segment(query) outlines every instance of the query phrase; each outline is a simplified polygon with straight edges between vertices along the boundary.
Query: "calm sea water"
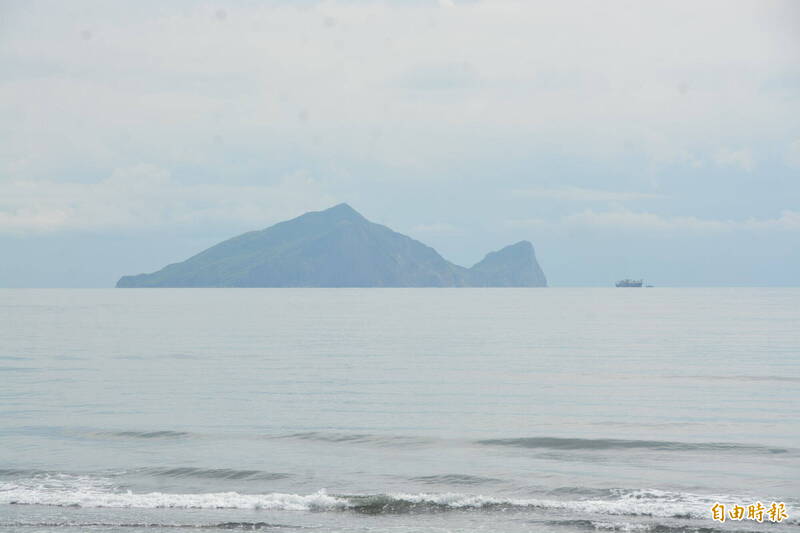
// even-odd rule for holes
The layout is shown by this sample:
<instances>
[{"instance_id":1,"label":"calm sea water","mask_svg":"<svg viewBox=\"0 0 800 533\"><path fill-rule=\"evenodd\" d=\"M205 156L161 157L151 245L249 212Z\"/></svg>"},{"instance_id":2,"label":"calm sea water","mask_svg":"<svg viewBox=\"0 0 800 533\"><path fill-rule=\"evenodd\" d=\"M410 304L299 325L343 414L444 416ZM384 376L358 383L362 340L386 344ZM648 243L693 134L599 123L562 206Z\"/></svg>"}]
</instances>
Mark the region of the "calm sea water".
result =
<instances>
[{"instance_id":1,"label":"calm sea water","mask_svg":"<svg viewBox=\"0 0 800 533\"><path fill-rule=\"evenodd\" d=\"M628 531L800 531L800 289L616 289L0 290L0 530L30 532L227 530L391 532L476 531ZM711 520L711 506L756 503L784 502L789 516L781 524Z\"/></svg>"}]
</instances>

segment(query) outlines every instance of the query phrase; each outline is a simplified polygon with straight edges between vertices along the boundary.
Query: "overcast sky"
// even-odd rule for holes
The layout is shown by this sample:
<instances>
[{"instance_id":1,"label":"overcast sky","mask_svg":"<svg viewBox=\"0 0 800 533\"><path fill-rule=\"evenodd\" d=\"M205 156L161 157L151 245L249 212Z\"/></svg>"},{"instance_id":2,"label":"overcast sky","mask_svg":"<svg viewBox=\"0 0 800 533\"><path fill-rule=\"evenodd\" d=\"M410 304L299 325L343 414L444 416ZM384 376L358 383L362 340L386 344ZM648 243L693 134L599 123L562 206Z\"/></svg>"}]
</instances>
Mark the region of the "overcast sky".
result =
<instances>
[{"instance_id":1,"label":"overcast sky","mask_svg":"<svg viewBox=\"0 0 800 533\"><path fill-rule=\"evenodd\" d=\"M448 259L469 266L490 251L524 238L531 241L552 285L609 285L621 277L643 277L655 285L800 285L800 2L745 1L629 2L499 0L150 2L0 0L0 286L112 286L121 275L157 270L230 236L345 201L369 218L432 245Z\"/></svg>"}]
</instances>

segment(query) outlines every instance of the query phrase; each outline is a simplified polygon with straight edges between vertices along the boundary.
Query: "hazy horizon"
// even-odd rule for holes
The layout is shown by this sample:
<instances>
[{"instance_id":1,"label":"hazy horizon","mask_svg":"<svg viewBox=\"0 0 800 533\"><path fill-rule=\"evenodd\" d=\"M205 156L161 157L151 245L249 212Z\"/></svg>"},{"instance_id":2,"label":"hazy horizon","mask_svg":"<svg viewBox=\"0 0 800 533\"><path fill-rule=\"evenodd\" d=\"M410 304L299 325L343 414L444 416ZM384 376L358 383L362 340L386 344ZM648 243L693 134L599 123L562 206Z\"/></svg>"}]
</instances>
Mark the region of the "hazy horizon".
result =
<instances>
[{"instance_id":1,"label":"hazy horizon","mask_svg":"<svg viewBox=\"0 0 800 533\"><path fill-rule=\"evenodd\" d=\"M143 3L127 4L0 1L0 283L0 287L111 287L123 275L155 271L237 235L345 201L371 220L432 246L449 261L469 267L492 251L521 240L530 240L551 286L609 286L622 277L642 278L656 286L800 286L800 4L789 1L630 3L544 3L513 0L273 1Z\"/></svg>"}]
</instances>

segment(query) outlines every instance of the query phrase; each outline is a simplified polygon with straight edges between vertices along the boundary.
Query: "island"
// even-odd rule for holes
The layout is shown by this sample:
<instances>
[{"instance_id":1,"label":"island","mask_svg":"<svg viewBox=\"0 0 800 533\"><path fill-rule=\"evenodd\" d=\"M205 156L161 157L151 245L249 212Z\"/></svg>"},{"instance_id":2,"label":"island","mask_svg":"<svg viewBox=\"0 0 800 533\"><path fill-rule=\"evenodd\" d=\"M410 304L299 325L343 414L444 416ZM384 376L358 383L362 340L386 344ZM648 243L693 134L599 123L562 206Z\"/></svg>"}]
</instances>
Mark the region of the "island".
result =
<instances>
[{"instance_id":1,"label":"island","mask_svg":"<svg viewBox=\"0 0 800 533\"><path fill-rule=\"evenodd\" d=\"M470 268L461 267L446 260L434 249L414 239L368 220L347 204L343 203L322 211L310 212L259 231L248 232L215 245L182 262L169 265L154 273L123 276L115 286L122 288L188 287L545 287L548 283L537 261L533 245L527 241L521 241L489 254L482 260Z\"/></svg>"}]
</instances>

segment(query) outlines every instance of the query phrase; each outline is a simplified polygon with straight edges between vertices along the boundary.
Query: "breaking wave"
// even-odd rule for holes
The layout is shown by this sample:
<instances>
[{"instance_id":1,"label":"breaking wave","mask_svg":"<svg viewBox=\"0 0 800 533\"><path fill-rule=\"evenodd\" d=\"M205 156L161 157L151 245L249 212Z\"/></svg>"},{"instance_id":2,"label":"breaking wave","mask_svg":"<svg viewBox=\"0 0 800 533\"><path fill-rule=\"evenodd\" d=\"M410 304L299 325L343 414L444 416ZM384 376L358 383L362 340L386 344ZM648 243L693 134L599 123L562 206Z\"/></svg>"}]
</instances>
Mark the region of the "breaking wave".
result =
<instances>
[{"instance_id":1,"label":"breaking wave","mask_svg":"<svg viewBox=\"0 0 800 533\"><path fill-rule=\"evenodd\" d=\"M393 514L419 512L440 512L452 510L493 510L504 511L529 509L566 511L608 515L644 516L678 518L698 518L707 516L709 505L713 504L713 500L693 495L686 495L653 490L635 490L631 491L616 491L616 496L610 499L565 500L551 499L524 499L502 498L454 493L435 494L425 493L364 496L348 496L349 509L357 512L369 514Z\"/></svg>"},{"instance_id":2,"label":"breaking wave","mask_svg":"<svg viewBox=\"0 0 800 533\"><path fill-rule=\"evenodd\" d=\"M673 518L707 518L709 508L716 501L732 501L737 499L731 496L706 496L657 490L610 489L604 497L521 499L454 493L406 493L363 495L332 495L323 490L310 494L272 493L258 494L244 494L236 492L198 493L168 493L156 492L138 493L120 490L107 478L60 474L40 476L0 483L0 504L35 505L96 508L137 508L226 509L324 512L329 511L351 512L374 515L381 514L430 513L454 511L481 511L548 510L585 513L596 515L616 515Z\"/></svg>"},{"instance_id":3,"label":"breaking wave","mask_svg":"<svg viewBox=\"0 0 800 533\"><path fill-rule=\"evenodd\" d=\"M293 511L322 511L348 508L348 501L342 498L331 496L323 491L308 495L276 493L262 494L242 494L234 492L214 493L180 494L155 492L143 493L121 492L105 492L88 490L78 491L39 490L28 488L18 488L6 489L0 485L0 504L38 505L93 508L133 508L154 509L159 508L204 509L278 510Z\"/></svg>"},{"instance_id":4,"label":"breaking wave","mask_svg":"<svg viewBox=\"0 0 800 533\"><path fill-rule=\"evenodd\" d=\"M0 527L8 527L19 528L23 527L34 528L61 528L65 527L72 528L98 528L167 529L200 529L233 530L292 529L301 528L296 526L281 524L275 524L261 521L253 522L234 521L208 524L191 524L148 522L68 522L25 522L17 521L5 523L0 522Z\"/></svg>"}]
</instances>

